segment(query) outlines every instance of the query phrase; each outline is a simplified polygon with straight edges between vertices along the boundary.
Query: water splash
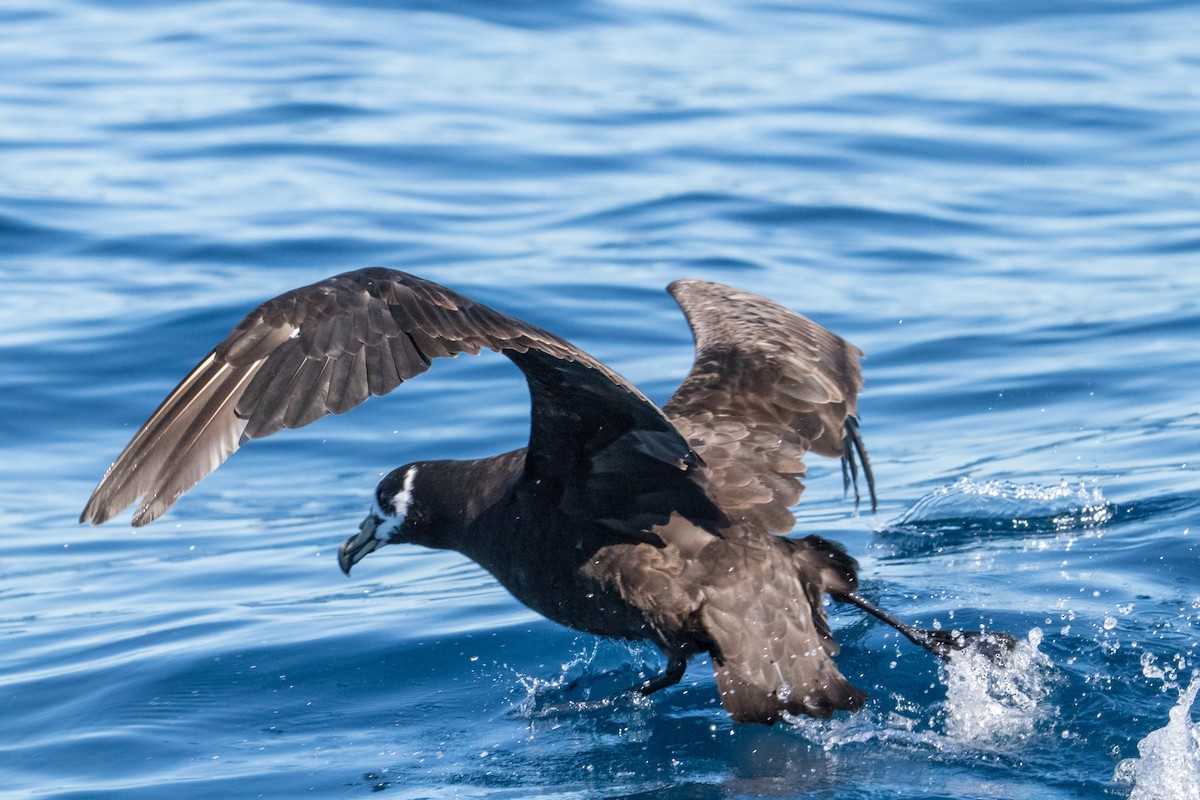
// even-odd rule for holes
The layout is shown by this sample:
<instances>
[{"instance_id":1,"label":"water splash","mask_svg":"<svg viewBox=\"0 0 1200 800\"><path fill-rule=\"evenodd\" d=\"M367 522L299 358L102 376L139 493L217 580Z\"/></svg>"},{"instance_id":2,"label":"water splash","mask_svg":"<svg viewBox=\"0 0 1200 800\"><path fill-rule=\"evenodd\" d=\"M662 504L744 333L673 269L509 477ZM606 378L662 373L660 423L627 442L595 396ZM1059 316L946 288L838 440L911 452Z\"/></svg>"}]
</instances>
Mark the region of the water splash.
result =
<instances>
[{"instance_id":1,"label":"water splash","mask_svg":"<svg viewBox=\"0 0 1200 800\"><path fill-rule=\"evenodd\" d=\"M1045 702L1052 684L1051 662L1038 648L1042 640L1042 631L1035 627L1024 641L999 666L983 653L970 649L957 653L940 668L947 687L947 695L941 714L946 737L961 743L976 745L998 745L1025 739L1034 733L1039 722L1051 713Z\"/></svg>"},{"instance_id":2,"label":"water splash","mask_svg":"<svg viewBox=\"0 0 1200 800\"><path fill-rule=\"evenodd\" d=\"M1070 549L1078 537L1102 537L1107 523L1118 513L1116 507L1105 499L1099 488L1064 482L1051 486L993 481L979 482L963 477L948 486L939 487L921 498L907 510L880 530L869 550L882 558L919 558L932 551L945 552L975 548L988 539L1019 539L1028 547L1040 549L1046 544L1039 539L1048 536L1065 540L1065 548Z\"/></svg>"},{"instance_id":3,"label":"water splash","mask_svg":"<svg viewBox=\"0 0 1200 800\"><path fill-rule=\"evenodd\" d=\"M1082 484L1073 485L1063 482L1054 486L1045 486L997 481L978 482L964 476L949 486L940 487L919 500L891 524L896 527L930 526L969 530L1023 530L1061 532L1097 528L1107 523L1114 515L1115 507L1105 500L1099 488L1089 488Z\"/></svg>"},{"instance_id":4,"label":"water splash","mask_svg":"<svg viewBox=\"0 0 1200 800\"><path fill-rule=\"evenodd\" d=\"M1200 690L1200 677L1194 677L1186 690L1182 692L1178 703L1169 711L1169 723L1164 727L1153 731L1138 743L1139 757L1127 759L1119 763L1114 774L1114 782L1131 786L1130 800L1200 800L1200 725L1191 721L1191 710Z\"/></svg>"},{"instance_id":5,"label":"water splash","mask_svg":"<svg viewBox=\"0 0 1200 800\"><path fill-rule=\"evenodd\" d=\"M1055 679L1051 662L1038 648L1042 640L1042 630L1034 628L1001 665L981 653L969 650L957 653L939 669L947 690L946 699L926 717L917 703L898 698L896 708L887 712L865 709L844 719L824 720L790 717L789 722L805 737L828 750L870 742L970 756L982 752L1001 754L1038 733L1039 724L1054 715L1054 708L1046 702Z\"/></svg>"},{"instance_id":6,"label":"water splash","mask_svg":"<svg viewBox=\"0 0 1200 800\"><path fill-rule=\"evenodd\" d=\"M528 675L518 670L513 670L521 696L516 700L510 714L517 719L534 719L619 706L627 708L651 706L647 698L628 690L652 674L654 670L639 663L644 653L622 641L614 643L598 640L561 665L559 675L549 678ZM605 666L615 655L617 659L616 665L609 668Z\"/></svg>"}]
</instances>

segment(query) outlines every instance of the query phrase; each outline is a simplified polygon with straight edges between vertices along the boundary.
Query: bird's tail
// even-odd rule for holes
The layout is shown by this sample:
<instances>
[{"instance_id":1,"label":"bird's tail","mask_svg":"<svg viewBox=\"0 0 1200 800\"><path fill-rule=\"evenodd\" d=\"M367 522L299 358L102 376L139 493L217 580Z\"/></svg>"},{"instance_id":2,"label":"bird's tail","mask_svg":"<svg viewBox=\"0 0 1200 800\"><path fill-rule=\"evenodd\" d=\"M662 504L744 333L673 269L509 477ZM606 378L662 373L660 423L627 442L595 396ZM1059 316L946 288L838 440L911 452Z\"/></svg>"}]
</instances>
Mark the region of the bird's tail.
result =
<instances>
[{"instance_id":1,"label":"bird's tail","mask_svg":"<svg viewBox=\"0 0 1200 800\"><path fill-rule=\"evenodd\" d=\"M801 540L781 539L777 540L796 565L796 571L776 570L763 582L754 584L748 596L745 585L713 591L701 612L703 624L713 644L712 659L723 706L734 720L772 724L787 714L826 717L839 710L858 710L867 697L841 674L832 658L839 652L822 607L823 594L852 592L857 584L855 561L838 545L812 535Z\"/></svg>"}]
</instances>

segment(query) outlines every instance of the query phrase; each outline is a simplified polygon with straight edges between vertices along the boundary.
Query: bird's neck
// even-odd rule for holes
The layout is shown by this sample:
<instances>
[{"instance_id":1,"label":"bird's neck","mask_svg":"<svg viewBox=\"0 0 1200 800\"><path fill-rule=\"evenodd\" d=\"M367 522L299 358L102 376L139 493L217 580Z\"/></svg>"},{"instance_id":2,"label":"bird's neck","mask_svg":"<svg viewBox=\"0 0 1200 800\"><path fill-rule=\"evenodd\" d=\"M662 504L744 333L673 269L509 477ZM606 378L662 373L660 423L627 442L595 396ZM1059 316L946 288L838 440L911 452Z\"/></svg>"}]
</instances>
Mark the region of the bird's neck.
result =
<instances>
[{"instance_id":1,"label":"bird's neck","mask_svg":"<svg viewBox=\"0 0 1200 800\"><path fill-rule=\"evenodd\" d=\"M506 505L514 487L524 471L525 451L521 449L483 459L458 461L450 460L424 463L420 467L422 473L419 478L420 498L415 506L424 510L429 516L421 521L418 533L411 539L412 543L439 549L453 549L475 559L481 529L488 527L488 520L497 513L498 508Z\"/></svg>"}]
</instances>

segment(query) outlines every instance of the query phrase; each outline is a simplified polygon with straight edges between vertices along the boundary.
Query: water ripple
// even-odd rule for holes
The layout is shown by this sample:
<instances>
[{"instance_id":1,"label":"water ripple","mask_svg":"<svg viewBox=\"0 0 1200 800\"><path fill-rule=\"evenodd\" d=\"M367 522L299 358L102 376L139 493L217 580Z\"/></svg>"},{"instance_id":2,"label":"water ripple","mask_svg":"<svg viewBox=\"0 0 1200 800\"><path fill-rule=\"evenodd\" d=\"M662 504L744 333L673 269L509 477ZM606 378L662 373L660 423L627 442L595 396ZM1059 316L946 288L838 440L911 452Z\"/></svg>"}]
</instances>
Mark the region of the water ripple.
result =
<instances>
[{"instance_id":1,"label":"water ripple","mask_svg":"<svg viewBox=\"0 0 1200 800\"><path fill-rule=\"evenodd\" d=\"M5 6L0 148L0 516L0 797L400 796L529 797L1101 797L1188 784L1185 713L1175 691L1200 664L1199 423L1192 377L1200 322L1196 134L1200 126L1194 4L1177 0L1031 3L692 3L270 0L266 3L48 0L36 10ZM375 263L415 271L573 339L664 402L691 364L690 332L663 286L681 276L717 280L762 293L837 330L867 352L860 410L883 504L876 518L843 499L835 462L812 456L797 532L837 537L860 562L861 591L918 625L1042 632L1037 660L1010 678L935 660L856 612L830 604L841 669L871 697L861 714L767 730L732 724L720 709L710 662L697 658L682 684L642 702L610 702L609 690L658 665L656 653L574 635L523 609L480 569L450 553L395 548L349 580L336 569L336 546L357 524L381 473L414 458L475 457L521 445L529 433L528 388L505 358L457 359L348 414L250 444L148 529L78 527L77 513L104 469L164 394L259 301L334 273Z\"/></svg>"}]
</instances>

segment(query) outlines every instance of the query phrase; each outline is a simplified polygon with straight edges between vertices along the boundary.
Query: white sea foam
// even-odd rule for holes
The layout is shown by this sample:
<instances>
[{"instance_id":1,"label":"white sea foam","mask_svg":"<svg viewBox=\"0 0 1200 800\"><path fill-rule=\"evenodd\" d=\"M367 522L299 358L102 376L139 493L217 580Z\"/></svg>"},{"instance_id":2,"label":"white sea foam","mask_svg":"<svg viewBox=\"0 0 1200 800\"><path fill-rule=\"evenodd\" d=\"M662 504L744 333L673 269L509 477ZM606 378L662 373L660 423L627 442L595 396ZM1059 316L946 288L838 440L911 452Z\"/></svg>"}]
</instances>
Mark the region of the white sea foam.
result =
<instances>
[{"instance_id":1,"label":"white sea foam","mask_svg":"<svg viewBox=\"0 0 1200 800\"><path fill-rule=\"evenodd\" d=\"M1200 689L1200 677L1194 677L1186 690L1181 693L1178 703L1170 710L1168 725L1151 732L1138 743L1139 757L1124 760L1117 766L1114 776L1116 782L1130 786L1130 800L1200 800L1200 726L1191 720L1191 711Z\"/></svg>"}]
</instances>

